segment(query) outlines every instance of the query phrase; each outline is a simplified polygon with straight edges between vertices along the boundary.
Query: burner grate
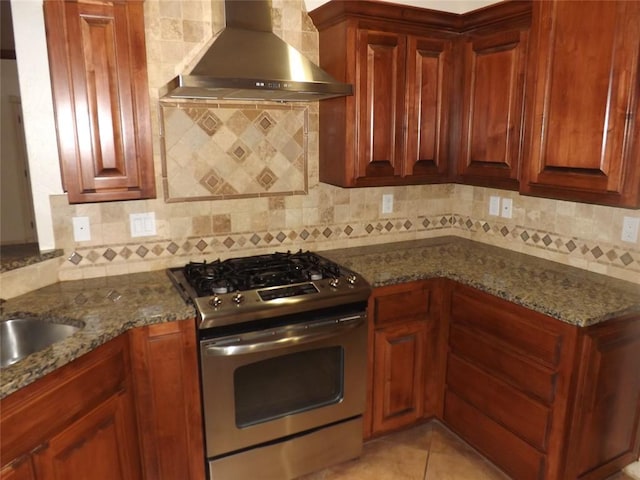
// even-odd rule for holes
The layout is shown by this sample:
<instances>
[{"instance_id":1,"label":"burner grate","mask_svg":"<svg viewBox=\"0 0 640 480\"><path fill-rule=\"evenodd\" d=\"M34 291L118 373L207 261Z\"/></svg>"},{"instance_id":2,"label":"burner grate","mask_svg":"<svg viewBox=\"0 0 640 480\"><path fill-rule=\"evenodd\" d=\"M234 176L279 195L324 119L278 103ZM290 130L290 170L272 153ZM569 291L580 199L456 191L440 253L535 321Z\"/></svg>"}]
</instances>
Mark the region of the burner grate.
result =
<instances>
[{"instance_id":1,"label":"burner grate","mask_svg":"<svg viewBox=\"0 0 640 480\"><path fill-rule=\"evenodd\" d=\"M184 267L184 276L200 297L204 296L229 292L288 285L327 278L335 278L340 276L341 272L339 266L313 253L300 251L295 253L287 252L228 259L223 261L217 260L211 263L203 262L191 262Z\"/></svg>"}]
</instances>

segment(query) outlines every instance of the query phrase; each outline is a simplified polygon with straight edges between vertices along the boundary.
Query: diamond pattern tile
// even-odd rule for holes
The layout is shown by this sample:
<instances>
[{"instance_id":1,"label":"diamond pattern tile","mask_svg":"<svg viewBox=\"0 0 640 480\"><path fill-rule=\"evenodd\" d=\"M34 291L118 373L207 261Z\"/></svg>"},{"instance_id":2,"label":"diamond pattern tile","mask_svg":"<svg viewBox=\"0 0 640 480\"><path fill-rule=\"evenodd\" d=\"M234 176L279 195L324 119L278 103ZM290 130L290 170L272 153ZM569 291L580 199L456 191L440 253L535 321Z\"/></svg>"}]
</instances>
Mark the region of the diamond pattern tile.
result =
<instances>
[{"instance_id":1,"label":"diamond pattern tile","mask_svg":"<svg viewBox=\"0 0 640 480\"><path fill-rule=\"evenodd\" d=\"M109 261L113 261L113 259L117 257L117 253L113 250L111 248L107 248L107 250L103 253L103 257L107 259Z\"/></svg>"},{"instance_id":2,"label":"diamond pattern tile","mask_svg":"<svg viewBox=\"0 0 640 480\"><path fill-rule=\"evenodd\" d=\"M226 105L196 104L182 110L187 114L172 115L177 110L183 109L181 105L161 101L161 117L165 124L171 119L172 128L167 128L163 137L162 162L166 177L164 184L165 198L178 200L256 197L268 192L289 195L306 193L308 189L307 166L307 127L309 112L309 106L264 106L257 110L256 105ZM192 125L196 126L206 134L195 135Z\"/></svg>"}]
</instances>

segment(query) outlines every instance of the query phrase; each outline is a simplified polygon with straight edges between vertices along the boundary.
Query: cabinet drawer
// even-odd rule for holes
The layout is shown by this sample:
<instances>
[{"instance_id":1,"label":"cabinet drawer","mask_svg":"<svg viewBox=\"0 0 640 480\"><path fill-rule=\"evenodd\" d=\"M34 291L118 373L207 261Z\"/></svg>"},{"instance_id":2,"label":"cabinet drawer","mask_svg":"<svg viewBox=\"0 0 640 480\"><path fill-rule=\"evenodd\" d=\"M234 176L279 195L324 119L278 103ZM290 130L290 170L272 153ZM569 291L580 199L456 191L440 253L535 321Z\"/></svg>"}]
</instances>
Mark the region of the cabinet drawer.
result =
<instances>
[{"instance_id":1,"label":"cabinet drawer","mask_svg":"<svg viewBox=\"0 0 640 480\"><path fill-rule=\"evenodd\" d=\"M527 443L482 413L450 390L446 392L444 416L445 423L511 476L519 480L538 480L543 478L545 463L545 456Z\"/></svg>"},{"instance_id":2,"label":"cabinet drawer","mask_svg":"<svg viewBox=\"0 0 640 480\"><path fill-rule=\"evenodd\" d=\"M403 284L390 287L384 287L384 294L378 295L374 292L374 321L376 326L381 326L400 321L415 320L423 320L427 318L430 312L431 298L431 293L426 285L421 285L417 282Z\"/></svg>"},{"instance_id":3,"label":"cabinet drawer","mask_svg":"<svg viewBox=\"0 0 640 480\"><path fill-rule=\"evenodd\" d=\"M550 413L549 408L483 371L454 355L449 355L447 378L447 388L454 391L468 402L476 407L485 414L538 449L545 450L547 442L547 432L549 428Z\"/></svg>"},{"instance_id":4,"label":"cabinet drawer","mask_svg":"<svg viewBox=\"0 0 640 480\"><path fill-rule=\"evenodd\" d=\"M449 342L451 351L501 378L515 387L536 397L549 404L554 400L556 388L557 373L550 369L519 355L505 348L501 343L491 342L492 338L475 332L461 325L453 325L450 332Z\"/></svg>"},{"instance_id":5,"label":"cabinet drawer","mask_svg":"<svg viewBox=\"0 0 640 480\"><path fill-rule=\"evenodd\" d=\"M552 366L559 365L563 335L563 329L572 327L520 306L478 291L463 287L459 287L452 293L451 320L452 324L463 324L476 331L490 335L504 342L517 351Z\"/></svg>"}]
</instances>

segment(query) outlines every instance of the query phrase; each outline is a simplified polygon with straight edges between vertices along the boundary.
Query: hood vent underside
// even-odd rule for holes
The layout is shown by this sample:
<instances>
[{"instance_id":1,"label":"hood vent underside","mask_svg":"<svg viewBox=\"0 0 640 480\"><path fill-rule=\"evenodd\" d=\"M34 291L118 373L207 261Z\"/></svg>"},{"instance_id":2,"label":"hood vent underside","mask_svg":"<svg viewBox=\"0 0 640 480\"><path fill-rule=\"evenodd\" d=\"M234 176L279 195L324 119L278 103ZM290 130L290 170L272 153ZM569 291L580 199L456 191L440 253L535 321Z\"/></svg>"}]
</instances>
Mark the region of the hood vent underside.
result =
<instances>
[{"instance_id":1,"label":"hood vent underside","mask_svg":"<svg viewBox=\"0 0 640 480\"><path fill-rule=\"evenodd\" d=\"M305 102L352 95L352 85L339 82L273 33L270 0L225 0L225 27L190 73L177 76L165 86L160 95L164 98L183 98L254 101Z\"/></svg>"}]
</instances>

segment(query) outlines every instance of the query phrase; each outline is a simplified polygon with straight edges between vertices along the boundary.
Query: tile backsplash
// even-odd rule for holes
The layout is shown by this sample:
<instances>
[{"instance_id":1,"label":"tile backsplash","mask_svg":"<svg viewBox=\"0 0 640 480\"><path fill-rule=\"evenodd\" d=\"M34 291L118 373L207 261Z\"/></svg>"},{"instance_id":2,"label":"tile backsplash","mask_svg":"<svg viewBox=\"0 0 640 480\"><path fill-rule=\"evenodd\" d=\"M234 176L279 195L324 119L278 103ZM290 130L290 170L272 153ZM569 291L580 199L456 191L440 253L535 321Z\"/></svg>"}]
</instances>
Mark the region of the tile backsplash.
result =
<instances>
[{"instance_id":1,"label":"tile backsplash","mask_svg":"<svg viewBox=\"0 0 640 480\"><path fill-rule=\"evenodd\" d=\"M309 109L306 105L222 104L212 102L160 102L162 175L165 199L169 202L196 200L215 200L273 195L307 194L308 113Z\"/></svg>"},{"instance_id":2,"label":"tile backsplash","mask_svg":"<svg viewBox=\"0 0 640 480\"><path fill-rule=\"evenodd\" d=\"M457 235L619 278L640 283L640 245L621 242L620 238L623 216L640 216L638 211L521 196L514 192L453 184L416 186L344 189L318 182L318 104L304 104L305 130L292 129L289 140L303 137L306 144L306 183L296 179L287 186L271 190L274 185L264 176L255 191L242 191L238 185L222 188L222 184L241 171L234 159L216 178L207 177L206 162L190 171L197 173L183 183L173 182L170 167L163 165L161 125L164 113L165 130L170 123L158 100L158 90L179 72L186 70L220 24L220 2L201 1L179 2L147 0L145 6L150 92L153 112L154 156L158 192L168 185L168 199L69 205L65 195L51 197L56 246L66 252L56 267L59 281L152 270L181 265L191 260L210 260L257 253L302 249L318 250L415 239L444 235ZM303 0L273 0L275 32L314 61L318 61L317 32L305 12ZM271 113L269 108L259 107L247 117L247 106L221 103L214 108L199 106L200 110L179 120L192 127L207 112L215 112L217 124L205 122L208 128L222 128L234 114L249 118L257 112ZM155 212L157 236L132 238L129 229L129 213ZM509 218L488 215L489 197L495 195L513 199L513 216ZM89 216L92 241L76 243L73 238L71 216ZM393 212L382 214L382 194L394 194ZM302 160L284 154L278 167L295 165ZM3 290L7 283L20 281L20 273L13 273L10 278L3 276ZM263 165L250 170L252 177L260 177ZM231 137L225 138L216 148L229 142ZM53 274L48 266L47 279Z\"/></svg>"},{"instance_id":3,"label":"tile backsplash","mask_svg":"<svg viewBox=\"0 0 640 480\"><path fill-rule=\"evenodd\" d=\"M90 218L103 218L102 223L93 223L94 241L75 244L67 238L64 261L58 272L62 280L166 268L183 264L190 260L203 261L273 251L301 249L320 250L448 235L456 235L638 283L640 276L640 248L616 240L627 210L520 196L516 193L461 185L441 185L356 189L347 190L315 182L307 195L175 204L163 204L157 201L138 202L138 208L130 206L131 211L155 210L159 235L131 241L126 221L108 212L117 207L107 204L95 207L103 211L90 214ZM487 215L490 195L502 195L513 199L513 217L509 219ZM78 206L69 206L62 196L56 199L54 213L61 216L56 224L66 223L62 219L77 215ZM382 195L386 193L394 194L394 213L381 214ZM121 231L122 241L113 238L115 231Z\"/></svg>"}]
</instances>

